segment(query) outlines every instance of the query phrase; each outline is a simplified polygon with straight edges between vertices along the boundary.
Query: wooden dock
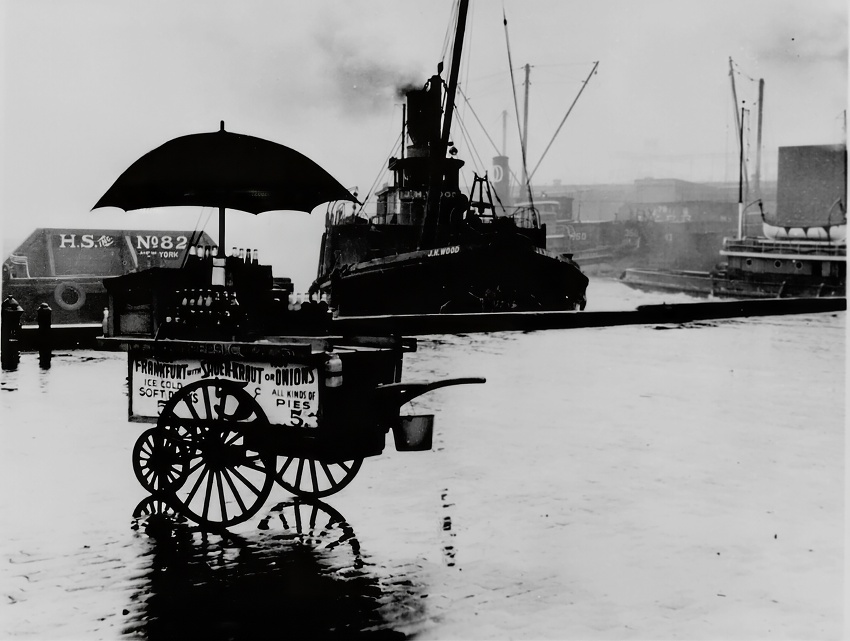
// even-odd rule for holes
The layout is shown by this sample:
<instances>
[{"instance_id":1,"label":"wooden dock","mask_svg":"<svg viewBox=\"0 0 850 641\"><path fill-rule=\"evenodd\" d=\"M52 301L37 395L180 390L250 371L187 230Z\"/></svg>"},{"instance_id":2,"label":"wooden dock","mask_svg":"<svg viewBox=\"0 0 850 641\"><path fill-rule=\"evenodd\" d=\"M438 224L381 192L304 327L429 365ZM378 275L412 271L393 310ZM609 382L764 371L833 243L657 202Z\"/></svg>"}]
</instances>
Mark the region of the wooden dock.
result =
<instances>
[{"instance_id":1,"label":"wooden dock","mask_svg":"<svg viewBox=\"0 0 850 641\"><path fill-rule=\"evenodd\" d=\"M77 323L73 324L55 324L50 327L50 345L52 349L98 349L98 343L97 338L103 334L102 325L98 323ZM23 325L18 332L20 351L39 351L41 344L41 335L38 325Z\"/></svg>"},{"instance_id":2,"label":"wooden dock","mask_svg":"<svg viewBox=\"0 0 850 641\"><path fill-rule=\"evenodd\" d=\"M780 315L837 312L846 310L846 297L830 297L824 298L751 299L638 306L635 310L612 311L516 312L462 314L406 315L363 317L339 317L332 320L328 332L332 335L350 336L357 335L370 336L392 335L411 336L437 334L460 334L502 331L528 331L649 324L678 324L696 321ZM52 349L107 349L102 341L97 341L103 332L100 324L52 325L51 332ZM24 351L37 351L39 347L39 328L34 325L23 325L19 333L20 349Z\"/></svg>"},{"instance_id":3,"label":"wooden dock","mask_svg":"<svg viewBox=\"0 0 850 641\"><path fill-rule=\"evenodd\" d=\"M396 334L410 336L429 334L455 334L502 331L528 331L647 324L679 324L693 321L778 315L836 312L846 310L846 297L826 298L791 298L731 300L638 306L635 310L615 311L567 311L480 313L470 314L403 315L366 317L338 317L332 321L332 333L345 335Z\"/></svg>"}]
</instances>

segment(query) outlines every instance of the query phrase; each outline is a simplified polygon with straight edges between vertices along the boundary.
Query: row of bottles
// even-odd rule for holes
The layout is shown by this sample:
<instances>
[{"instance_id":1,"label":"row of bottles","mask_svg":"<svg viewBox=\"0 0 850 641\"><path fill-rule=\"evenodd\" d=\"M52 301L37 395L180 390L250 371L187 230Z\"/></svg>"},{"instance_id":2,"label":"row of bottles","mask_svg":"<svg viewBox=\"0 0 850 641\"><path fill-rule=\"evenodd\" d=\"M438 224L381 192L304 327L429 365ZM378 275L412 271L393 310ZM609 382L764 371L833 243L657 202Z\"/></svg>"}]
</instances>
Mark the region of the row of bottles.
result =
<instances>
[{"instance_id":1,"label":"row of bottles","mask_svg":"<svg viewBox=\"0 0 850 641\"><path fill-rule=\"evenodd\" d=\"M230 260L236 259L245 264L259 265L258 249L244 248L238 248L234 245L231 251Z\"/></svg>"},{"instance_id":2,"label":"row of bottles","mask_svg":"<svg viewBox=\"0 0 850 641\"><path fill-rule=\"evenodd\" d=\"M232 335L238 331L242 320L242 313L235 293L222 287L201 288L182 289L175 292L174 301L165 320L164 330L169 337L223 337Z\"/></svg>"},{"instance_id":3,"label":"row of bottles","mask_svg":"<svg viewBox=\"0 0 850 641\"><path fill-rule=\"evenodd\" d=\"M217 247L213 245L200 245L192 246L189 249L188 261L192 261L196 259L211 260L217 255Z\"/></svg>"},{"instance_id":4,"label":"row of bottles","mask_svg":"<svg viewBox=\"0 0 850 641\"><path fill-rule=\"evenodd\" d=\"M288 302L288 311L299 311L303 308L309 308L318 307L324 310L328 310L328 296L325 292L317 296L306 293L294 293L289 295Z\"/></svg>"},{"instance_id":5,"label":"row of bottles","mask_svg":"<svg viewBox=\"0 0 850 641\"><path fill-rule=\"evenodd\" d=\"M229 258L232 262L233 258L245 264L251 264L255 265L259 264L259 250L256 248L238 248L233 245ZM199 245L189 247L188 258L191 261L195 259L210 260L217 256L218 248L214 245Z\"/></svg>"}]
</instances>

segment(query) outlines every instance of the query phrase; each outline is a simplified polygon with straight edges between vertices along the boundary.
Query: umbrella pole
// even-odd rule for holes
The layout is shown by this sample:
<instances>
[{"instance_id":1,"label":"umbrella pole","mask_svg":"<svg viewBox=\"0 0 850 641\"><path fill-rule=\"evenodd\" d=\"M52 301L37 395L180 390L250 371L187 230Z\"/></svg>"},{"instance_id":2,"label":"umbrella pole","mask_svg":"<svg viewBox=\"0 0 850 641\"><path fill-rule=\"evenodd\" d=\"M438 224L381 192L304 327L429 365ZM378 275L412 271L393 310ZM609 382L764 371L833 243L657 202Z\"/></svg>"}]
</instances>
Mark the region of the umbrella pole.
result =
<instances>
[{"instance_id":1,"label":"umbrella pole","mask_svg":"<svg viewBox=\"0 0 850 641\"><path fill-rule=\"evenodd\" d=\"M219 243L217 255L213 260L211 276L211 284L214 286L225 286L226 281L225 268L225 207L219 207Z\"/></svg>"},{"instance_id":2,"label":"umbrella pole","mask_svg":"<svg viewBox=\"0 0 850 641\"><path fill-rule=\"evenodd\" d=\"M219 207L219 245L217 255L221 258L225 257L225 211L225 207Z\"/></svg>"}]
</instances>

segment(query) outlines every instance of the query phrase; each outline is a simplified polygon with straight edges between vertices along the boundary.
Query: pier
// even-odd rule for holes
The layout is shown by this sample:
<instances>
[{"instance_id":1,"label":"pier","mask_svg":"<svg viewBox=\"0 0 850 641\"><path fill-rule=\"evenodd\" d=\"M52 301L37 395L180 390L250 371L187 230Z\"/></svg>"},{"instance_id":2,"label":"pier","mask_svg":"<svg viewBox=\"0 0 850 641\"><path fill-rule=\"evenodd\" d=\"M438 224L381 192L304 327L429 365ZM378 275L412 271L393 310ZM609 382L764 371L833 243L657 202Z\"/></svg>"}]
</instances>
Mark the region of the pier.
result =
<instances>
[{"instance_id":1,"label":"pier","mask_svg":"<svg viewBox=\"0 0 850 641\"><path fill-rule=\"evenodd\" d=\"M846 311L846 297L751 299L668 304L642 305L633 310L611 311L580 311L505 312L466 314L441 314L338 317L331 321L331 333L337 335L399 335L410 336L436 334L461 334L506 331L532 331L649 324L677 324L698 321L780 315L821 313ZM74 324L70 325L53 325L50 331L53 349L88 348L112 349L97 340L103 333L101 324ZM23 325L18 332L20 349L24 351L38 351L41 334L38 325Z\"/></svg>"},{"instance_id":2,"label":"pier","mask_svg":"<svg viewBox=\"0 0 850 641\"><path fill-rule=\"evenodd\" d=\"M501 331L527 331L648 324L678 324L696 321L763 316L846 311L846 297L825 298L751 299L669 304L642 305L633 310L619 311L572 311L512 312L468 314L405 315L362 317L340 317L333 320L334 334L398 334L407 336L430 334L458 334Z\"/></svg>"}]
</instances>

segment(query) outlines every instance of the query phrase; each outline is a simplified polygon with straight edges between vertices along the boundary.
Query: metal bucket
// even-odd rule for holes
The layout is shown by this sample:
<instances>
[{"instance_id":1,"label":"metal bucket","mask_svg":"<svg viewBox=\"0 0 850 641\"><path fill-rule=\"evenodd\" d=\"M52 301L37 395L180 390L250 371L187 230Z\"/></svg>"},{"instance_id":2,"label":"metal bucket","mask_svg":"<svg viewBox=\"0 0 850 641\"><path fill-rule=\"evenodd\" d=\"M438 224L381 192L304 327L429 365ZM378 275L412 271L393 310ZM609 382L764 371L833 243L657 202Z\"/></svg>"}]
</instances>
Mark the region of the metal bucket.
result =
<instances>
[{"instance_id":1,"label":"metal bucket","mask_svg":"<svg viewBox=\"0 0 850 641\"><path fill-rule=\"evenodd\" d=\"M432 446L433 427L434 419L434 415L416 415L412 416L401 416L399 423L393 427L393 434L397 451L421 451L430 450Z\"/></svg>"}]
</instances>

